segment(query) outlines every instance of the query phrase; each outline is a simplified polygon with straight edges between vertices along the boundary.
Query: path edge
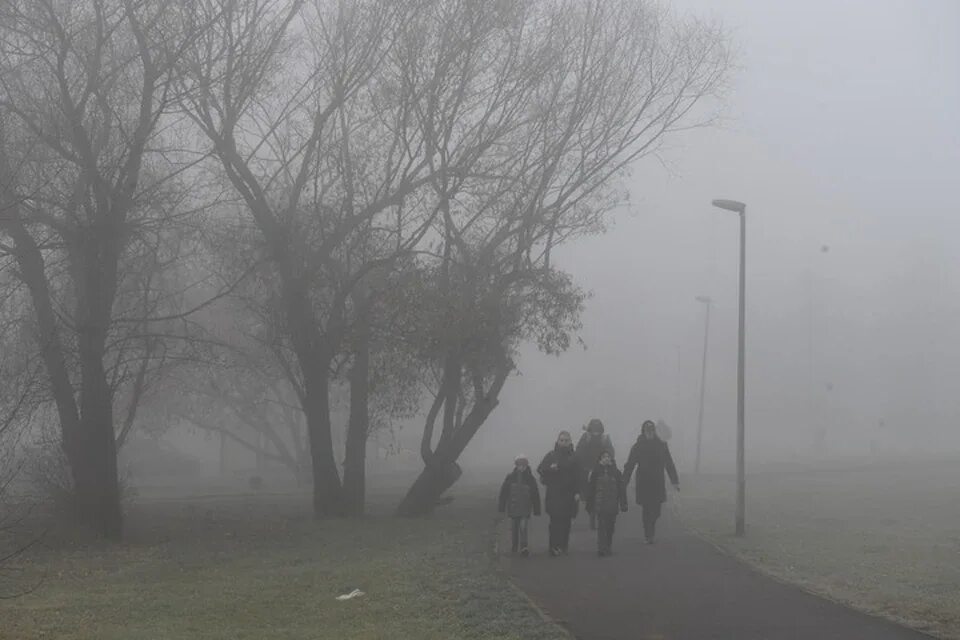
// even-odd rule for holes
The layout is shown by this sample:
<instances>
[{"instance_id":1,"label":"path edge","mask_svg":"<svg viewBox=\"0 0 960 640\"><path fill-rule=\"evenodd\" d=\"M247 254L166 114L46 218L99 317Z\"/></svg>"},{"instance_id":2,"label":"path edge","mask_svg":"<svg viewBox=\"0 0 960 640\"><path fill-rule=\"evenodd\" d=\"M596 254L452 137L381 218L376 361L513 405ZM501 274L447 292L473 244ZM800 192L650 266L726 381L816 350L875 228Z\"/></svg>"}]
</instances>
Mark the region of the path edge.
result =
<instances>
[{"instance_id":1,"label":"path edge","mask_svg":"<svg viewBox=\"0 0 960 640\"><path fill-rule=\"evenodd\" d=\"M718 542L709 534L697 527L687 524L679 513L674 514L681 527L722 554L742 564L751 570L780 584L797 589L807 594L867 616L903 627L926 636L934 640L945 640L946 636L936 635L929 630L909 623L906 619L891 615L881 613L858 605L854 602L835 596L805 584L795 582L735 551Z\"/></svg>"},{"instance_id":2,"label":"path edge","mask_svg":"<svg viewBox=\"0 0 960 640\"><path fill-rule=\"evenodd\" d=\"M570 640L578 640L572 632L566 625L554 618L531 598L528 594L515 583L506 569L506 558L500 552L500 541L504 534L502 527L507 518L499 517L494 520L492 528L492 542L491 547L492 559L495 564L496 570L504 579L509 588L522 598L526 605L536 613L544 623L556 629Z\"/></svg>"}]
</instances>

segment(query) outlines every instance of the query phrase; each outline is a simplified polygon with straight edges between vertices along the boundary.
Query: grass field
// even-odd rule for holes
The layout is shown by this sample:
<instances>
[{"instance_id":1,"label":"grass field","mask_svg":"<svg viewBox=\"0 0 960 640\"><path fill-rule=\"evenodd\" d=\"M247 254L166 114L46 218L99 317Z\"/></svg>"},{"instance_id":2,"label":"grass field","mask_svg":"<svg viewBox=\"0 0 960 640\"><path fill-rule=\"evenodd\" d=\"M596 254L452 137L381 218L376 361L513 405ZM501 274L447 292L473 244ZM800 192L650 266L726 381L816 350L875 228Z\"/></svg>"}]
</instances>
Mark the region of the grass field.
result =
<instances>
[{"instance_id":1,"label":"grass field","mask_svg":"<svg viewBox=\"0 0 960 640\"><path fill-rule=\"evenodd\" d=\"M920 461L864 465L842 469L800 470L787 473L755 473L747 476L747 537L740 539L733 536L734 483L731 477L708 476L686 480L677 504L682 521L734 554L766 572L817 593L872 613L888 617L945 638L960 639L960 461L924 462Z\"/></svg>"},{"instance_id":2,"label":"grass field","mask_svg":"<svg viewBox=\"0 0 960 640\"><path fill-rule=\"evenodd\" d=\"M18 563L27 571L18 578L20 585L42 580L36 592L0 603L0 638L12 640L55 639L71 640L356 639L551 639L568 637L558 628L546 625L497 571L492 552L493 504L490 496L460 491L457 500L428 519L397 519L384 514L359 521L335 520L316 522L309 517L306 496L269 496L139 501L129 508L127 541L119 547L99 548L91 544L70 547L54 532L40 548ZM336 595L360 588L366 596L338 603Z\"/></svg>"}]
</instances>

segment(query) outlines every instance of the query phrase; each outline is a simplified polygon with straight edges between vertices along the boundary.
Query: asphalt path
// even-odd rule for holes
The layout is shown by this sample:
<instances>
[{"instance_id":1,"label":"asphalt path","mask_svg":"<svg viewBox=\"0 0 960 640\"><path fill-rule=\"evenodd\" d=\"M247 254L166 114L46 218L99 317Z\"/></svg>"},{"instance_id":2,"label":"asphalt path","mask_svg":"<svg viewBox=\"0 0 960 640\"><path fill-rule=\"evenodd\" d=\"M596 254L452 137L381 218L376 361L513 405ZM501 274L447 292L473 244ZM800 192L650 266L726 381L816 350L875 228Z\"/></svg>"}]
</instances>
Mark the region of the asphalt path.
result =
<instances>
[{"instance_id":1,"label":"asphalt path","mask_svg":"<svg viewBox=\"0 0 960 640\"><path fill-rule=\"evenodd\" d=\"M569 556L553 558L547 554L547 517L533 518L530 529L531 555L527 558L507 556L504 561L515 585L524 591L543 611L581 640L929 640L929 636L853 610L765 576L684 529L665 505L655 545L644 545L639 507L631 504L631 510L618 518L612 557L597 557L595 532L590 531L584 513L575 521ZM501 527L500 549L510 549L508 527Z\"/></svg>"}]
</instances>

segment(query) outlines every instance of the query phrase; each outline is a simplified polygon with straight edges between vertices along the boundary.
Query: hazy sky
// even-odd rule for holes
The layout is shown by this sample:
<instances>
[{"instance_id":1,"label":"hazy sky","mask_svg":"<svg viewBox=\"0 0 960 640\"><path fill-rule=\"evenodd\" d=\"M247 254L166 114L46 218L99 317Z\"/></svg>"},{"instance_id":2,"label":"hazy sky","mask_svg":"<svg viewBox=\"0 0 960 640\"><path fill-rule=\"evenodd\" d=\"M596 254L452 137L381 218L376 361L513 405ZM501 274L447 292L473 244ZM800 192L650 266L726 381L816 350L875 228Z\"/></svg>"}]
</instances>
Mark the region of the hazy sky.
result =
<instances>
[{"instance_id":1,"label":"hazy sky","mask_svg":"<svg viewBox=\"0 0 960 640\"><path fill-rule=\"evenodd\" d=\"M724 22L740 54L723 127L674 138L664 155L665 166L653 159L642 162L631 179L632 203L606 234L564 249L562 263L593 296L584 319L587 348L554 359L527 352L520 364L524 375L507 383L502 403L466 453L467 462L518 450L542 455L559 428L577 429L593 415L604 419L621 449L633 442L643 418L665 416L679 426L678 457L688 459L695 425L703 331L702 307L692 299L698 294L714 297L705 430L706 455L719 465L731 464L735 408L737 216L709 207L711 198L734 198L748 203L748 439L752 452L778 454L811 446L816 423L829 427L832 447L862 450L877 431L878 420L909 424L905 432L918 443L952 442L943 427L960 413L955 391L960 374L960 193L960 3L953 0L770 2L766 0L677 0L675 7Z\"/></svg>"}]
</instances>

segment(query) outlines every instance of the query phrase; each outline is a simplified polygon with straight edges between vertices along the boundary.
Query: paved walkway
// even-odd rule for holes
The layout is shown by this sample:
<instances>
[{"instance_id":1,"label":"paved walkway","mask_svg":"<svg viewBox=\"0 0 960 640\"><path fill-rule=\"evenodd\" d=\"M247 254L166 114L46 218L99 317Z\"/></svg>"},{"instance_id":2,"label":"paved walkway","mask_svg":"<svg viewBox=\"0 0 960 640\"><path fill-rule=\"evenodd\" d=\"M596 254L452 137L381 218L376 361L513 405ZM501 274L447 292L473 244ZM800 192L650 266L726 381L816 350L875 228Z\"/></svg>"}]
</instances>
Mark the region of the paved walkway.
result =
<instances>
[{"instance_id":1,"label":"paved walkway","mask_svg":"<svg viewBox=\"0 0 960 640\"><path fill-rule=\"evenodd\" d=\"M929 640L929 636L851 610L763 576L676 525L666 507L658 531L658 542L651 546L643 545L639 509L631 504L631 511L618 518L613 557L597 558L595 533L588 530L584 514L575 521L570 556L551 559L546 553L546 517L534 518L531 527L531 557L506 559L512 578L538 605L582 640ZM509 549L509 532L499 547Z\"/></svg>"}]
</instances>

